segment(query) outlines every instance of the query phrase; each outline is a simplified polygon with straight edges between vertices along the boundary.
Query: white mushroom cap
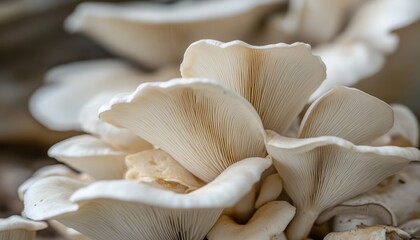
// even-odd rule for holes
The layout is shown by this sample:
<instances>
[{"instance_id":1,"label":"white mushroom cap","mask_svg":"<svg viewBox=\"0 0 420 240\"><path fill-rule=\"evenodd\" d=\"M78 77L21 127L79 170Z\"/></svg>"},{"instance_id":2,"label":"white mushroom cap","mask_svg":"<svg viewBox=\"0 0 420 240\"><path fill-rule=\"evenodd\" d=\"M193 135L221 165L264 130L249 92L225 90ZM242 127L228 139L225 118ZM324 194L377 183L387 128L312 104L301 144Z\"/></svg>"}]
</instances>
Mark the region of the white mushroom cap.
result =
<instances>
[{"instance_id":1,"label":"white mushroom cap","mask_svg":"<svg viewBox=\"0 0 420 240\"><path fill-rule=\"evenodd\" d=\"M0 219L0 239L9 240L35 240L36 231L44 229L47 227L47 224L43 222L37 222L25 219L20 216L15 215L5 219Z\"/></svg>"},{"instance_id":2,"label":"white mushroom cap","mask_svg":"<svg viewBox=\"0 0 420 240\"><path fill-rule=\"evenodd\" d=\"M232 240L270 240L279 236L282 236L284 230L295 214L295 208L287 202L272 201L259 208L249 221L244 225L239 225L226 215L222 215L207 235L207 239L212 240L223 240L227 239Z\"/></svg>"},{"instance_id":3,"label":"white mushroom cap","mask_svg":"<svg viewBox=\"0 0 420 240\"><path fill-rule=\"evenodd\" d=\"M266 151L264 145L264 129L257 113L248 101L230 89L214 81L206 79L175 79L160 83L142 83L134 93L127 95L121 95L113 98L109 104L102 107L100 115L101 119L117 126L126 128L169 154L185 168L194 175L207 182L212 180L231 164L248 157L266 157Z\"/></svg>"},{"instance_id":4,"label":"white mushroom cap","mask_svg":"<svg viewBox=\"0 0 420 240\"><path fill-rule=\"evenodd\" d=\"M139 71L124 61L112 59L106 59L104 60L94 60L72 63L59 66L52 69L46 74L46 84L37 90L32 96L30 100L29 108L32 114L37 120L50 129L61 131L76 130L82 130L79 120L79 114L84 105L99 93L107 92L113 94L134 90L141 83L147 81L162 81L179 76L179 71L174 67L169 67L152 74L147 74ZM84 125L82 129L91 132L92 128L88 126ZM97 110L89 113L91 115L97 116ZM87 116L83 116L85 120Z\"/></svg>"},{"instance_id":5,"label":"white mushroom cap","mask_svg":"<svg viewBox=\"0 0 420 240\"><path fill-rule=\"evenodd\" d=\"M92 239L172 239L176 238L202 240L225 208L230 207L240 200L260 178L262 172L271 165L271 160L262 158L249 158L238 162L229 167L213 181L199 189L188 194L180 194L127 180L103 181L96 182L88 186L75 180L63 177L49 177L38 181L29 187L25 195L25 214L32 219L54 219L78 231Z\"/></svg>"},{"instance_id":6,"label":"white mushroom cap","mask_svg":"<svg viewBox=\"0 0 420 240\"><path fill-rule=\"evenodd\" d=\"M39 169L28 179L19 186L18 190L18 194L19 198L23 201L23 197L27 189L35 182L40 179L50 176L63 176L77 179L84 182L88 183L94 181L88 175L84 174L79 174L75 172L69 168L64 165L58 164L54 165L51 165L43 167Z\"/></svg>"},{"instance_id":7,"label":"white mushroom cap","mask_svg":"<svg viewBox=\"0 0 420 240\"><path fill-rule=\"evenodd\" d=\"M307 102L310 96L319 86L326 76L325 66L319 57L312 55L310 45L299 43L295 43L290 45L281 43L263 46L253 46L240 41L234 41L225 43L213 40L201 40L194 43L186 50L181 67L181 76L186 77L202 77L216 80L230 87L247 99L254 107L260 115L265 129L272 130L279 133L284 133L292 125Z\"/></svg>"},{"instance_id":8,"label":"white mushroom cap","mask_svg":"<svg viewBox=\"0 0 420 240\"><path fill-rule=\"evenodd\" d=\"M283 137L271 131L267 131L267 151L273 158L274 165L283 179L288 179L284 183L285 190L289 194L297 208L297 215L288 229L288 238L295 239L300 239L306 225L306 235L319 213L346 200L371 189L381 181L399 171L411 161L420 160L420 150L413 148L403 148L390 146L384 147L376 147L356 145L348 140L358 143L369 142L388 131L392 124L392 110L383 102L360 91L347 88L336 88L318 100L310 107L303 120L300 131L300 135L308 138L294 139ZM377 119L381 119L380 123Z\"/></svg>"},{"instance_id":9,"label":"white mushroom cap","mask_svg":"<svg viewBox=\"0 0 420 240\"><path fill-rule=\"evenodd\" d=\"M280 174L275 173L270 175L263 179L261 185L258 196L257 200L255 202L255 209L259 209L262 205L264 205L269 202L277 199L280 195L282 191L283 187L282 178L278 175Z\"/></svg>"},{"instance_id":10,"label":"white mushroom cap","mask_svg":"<svg viewBox=\"0 0 420 240\"><path fill-rule=\"evenodd\" d=\"M251 35L260 23L263 16L282 4L282 1L274 0L243 0L240 5L234 0L216 0L214 1L185 1L167 5L155 3L142 3L136 2L121 4L99 3L88 3L80 4L75 11L66 21L65 25L68 30L86 33L113 52L130 58L152 68L157 68L172 63L178 64L181 60L185 50L192 42L205 38L212 38L226 41L247 38Z\"/></svg>"},{"instance_id":11,"label":"white mushroom cap","mask_svg":"<svg viewBox=\"0 0 420 240\"><path fill-rule=\"evenodd\" d=\"M48 155L78 170L91 176L96 179L118 179L122 178L126 170L125 157L128 153L117 150L100 140L90 135L81 135L79 136L73 137L60 142L51 147L48 152Z\"/></svg>"},{"instance_id":12,"label":"white mushroom cap","mask_svg":"<svg viewBox=\"0 0 420 240\"><path fill-rule=\"evenodd\" d=\"M191 192L201 187L204 183L184 168L174 159L170 155L163 151L158 149L154 149L127 156L125 161L128 169L125 175L125 179L134 180L145 183L151 183L157 186L180 193Z\"/></svg>"},{"instance_id":13,"label":"white mushroom cap","mask_svg":"<svg viewBox=\"0 0 420 240\"><path fill-rule=\"evenodd\" d=\"M402 230L398 228L390 226L380 225L374 226L362 226L356 229L350 231L344 232L333 232L328 234L323 240L367 240L365 239L373 240L377 240L400 239L411 239L409 234Z\"/></svg>"}]
</instances>

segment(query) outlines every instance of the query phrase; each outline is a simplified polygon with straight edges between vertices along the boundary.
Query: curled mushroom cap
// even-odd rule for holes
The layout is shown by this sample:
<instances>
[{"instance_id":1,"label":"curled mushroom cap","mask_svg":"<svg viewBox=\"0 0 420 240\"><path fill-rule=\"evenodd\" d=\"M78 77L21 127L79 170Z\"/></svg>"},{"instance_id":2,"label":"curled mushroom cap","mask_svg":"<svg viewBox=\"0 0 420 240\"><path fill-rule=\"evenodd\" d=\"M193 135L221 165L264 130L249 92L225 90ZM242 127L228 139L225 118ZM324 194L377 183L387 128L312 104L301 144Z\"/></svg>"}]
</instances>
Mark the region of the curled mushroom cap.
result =
<instances>
[{"instance_id":1,"label":"curled mushroom cap","mask_svg":"<svg viewBox=\"0 0 420 240\"><path fill-rule=\"evenodd\" d=\"M238 4L236 0L214 1L185 1L169 5L156 3L130 3L122 4L88 3L79 5L76 10L67 20L65 25L69 31L84 32L115 53L128 57L150 67L155 68L172 63L179 63L186 48L194 41L205 38L221 39L225 41L249 38L264 15L272 11L277 6L281 5L283 1L271 0L245 0Z\"/></svg>"},{"instance_id":2,"label":"curled mushroom cap","mask_svg":"<svg viewBox=\"0 0 420 240\"><path fill-rule=\"evenodd\" d=\"M143 83L133 94L117 96L101 109L100 118L119 127L124 127L168 153L185 168L194 175L207 182L212 180L231 164L248 157L266 157L264 142L264 130L260 119L256 111L248 101L230 89L216 82L206 79L175 79L160 83Z\"/></svg>"},{"instance_id":3,"label":"curled mushroom cap","mask_svg":"<svg viewBox=\"0 0 420 240\"><path fill-rule=\"evenodd\" d=\"M271 165L271 160L262 158L249 158L241 161L229 167L213 181L199 189L188 194L181 194L140 183L125 180L99 181L87 186L79 181L63 177L49 177L38 181L30 186L25 195L25 214L32 219L54 219L78 231L92 239L193 239L202 240L225 208L230 207L240 200L260 178L262 172Z\"/></svg>"},{"instance_id":4,"label":"curled mushroom cap","mask_svg":"<svg viewBox=\"0 0 420 240\"><path fill-rule=\"evenodd\" d=\"M400 239L402 240L407 239L405 240L412 239L410 235L404 231L398 228L390 226L380 225L374 226L362 226L350 231L344 232L333 232L328 234L324 239L327 240L366 240L364 239L377 240Z\"/></svg>"},{"instance_id":5,"label":"curled mushroom cap","mask_svg":"<svg viewBox=\"0 0 420 240\"><path fill-rule=\"evenodd\" d=\"M226 215L222 215L207 235L207 239L212 240L221 240L225 239L238 240L252 240L256 239L261 240L270 240L276 237L282 236L284 230L295 214L295 208L286 202L275 201L271 201L258 209L249 221L244 225L238 224Z\"/></svg>"},{"instance_id":6,"label":"curled mushroom cap","mask_svg":"<svg viewBox=\"0 0 420 240\"><path fill-rule=\"evenodd\" d=\"M0 219L0 239L11 240L35 240L36 231L44 229L47 227L47 224L43 222L37 222L25 219L20 216L12 216L5 219Z\"/></svg>"},{"instance_id":7,"label":"curled mushroom cap","mask_svg":"<svg viewBox=\"0 0 420 240\"><path fill-rule=\"evenodd\" d=\"M268 130L266 144L268 153L273 157L274 165L282 178L287 179L284 183L285 190L289 194L297 208L297 213L287 231L288 239L302 239L307 235L314 221L322 211L372 188L387 177L399 171L411 161L420 160L420 153L418 149L389 146L385 147L376 147L356 145L348 140L358 143L369 142L387 132L392 125L392 111L387 104L358 90L343 87L334 89L319 99L309 108L302 121L298 139L286 138Z\"/></svg>"},{"instance_id":8,"label":"curled mushroom cap","mask_svg":"<svg viewBox=\"0 0 420 240\"><path fill-rule=\"evenodd\" d=\"M310 96L319 86L325 78L325 66L319 57L312 55L310 46L302 43L289 44L275 44L263 46L253 46L240 41L234 41L225 43L213 40L201 40L194 43L186 50L181 67L181 76L186 77L203 77L215 80L229 86L248 100L255 108L261 117L265 129L269 129L283 134L292 124L307 102Z\"/></svg>"}]
</instances>

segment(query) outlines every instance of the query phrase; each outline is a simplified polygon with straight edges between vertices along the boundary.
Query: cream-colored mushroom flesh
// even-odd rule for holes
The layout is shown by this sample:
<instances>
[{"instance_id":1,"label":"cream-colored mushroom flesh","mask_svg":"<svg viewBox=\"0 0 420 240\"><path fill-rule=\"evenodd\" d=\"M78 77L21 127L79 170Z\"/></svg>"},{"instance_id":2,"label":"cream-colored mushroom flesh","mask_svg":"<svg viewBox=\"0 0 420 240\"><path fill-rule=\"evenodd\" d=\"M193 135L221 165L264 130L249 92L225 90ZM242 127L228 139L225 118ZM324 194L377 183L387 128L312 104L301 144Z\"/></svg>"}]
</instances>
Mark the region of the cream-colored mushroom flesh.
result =
<instances>
[{"instance_id":1,"label":"cream-colored mushroom flesh","mask_svg":"<svg viewBox=\"0 0 420 240\"><path fill-rule=\"evenodd\" d=\"M59 161L67 164L70 166L99 180L104 179L117 179L122 178L126 170L126 168L124 160L127 153L113 149L111 146L92 136L88 135L83 135L79 136L73 137L58 143L49 149L48 153L50 157L54 157Z\"/></svg>"},{"instance_id":2,"label":"cream-colored mushroom flesh","mask_svg":"<svg viewBox=\"0 0 420 240\"><path fill-rule=\"evenodd\" d=\"M37 222L22 218L23 217L14 215L8 218L0 219L0 239L5 240L35 240L36 235L36 231L44 229L47 227L47 224L43 222Z\"/></svg>"},{"instance_id":3,"label":"cream-colored mushroom flesh","mask_svg":"<svg viewBox=\"0 0 420 240\"><path fill-rule=\"evenodd\" d=\"M288 229L288 239L299 239L306 236L301 235L305 228L308 234L311 226L319 214L324 210L370 189L384 179L400 170L410 162L420 159L420 153L418 149L412 148L386 147L357 146L343 139L331 136L303 139L292 139L280 136L272 131L268 131L267 149L273 160L275 166L282 178L287 179L284 183L285 190L289 194L297 208L297 214Z\"/></svg>"},{"instance_id":4,"label":"cream-colored mushroom flesh","mask_svg":"<svg viewBox=\"0 0 420 240\"><path fill-rule=\"evenodd\" d=\"M325 78L325 66L319 57L312 55L309 44L297 43L291 45L285 44L275 44L258 47L249 45L240 41L224 43L213 40L202 40L194 43L186 50L181 68L181 76L186 77L203 77L213 79L229 86L247 99L255 108L261 117L265 128L281 133L288 129L306 104L312 92L316 90Z\"/></svg>"},{"instance_id":5,"label":"cream-colored mushroom flesh","mask_svg":"<svg viewBox=\"0 0 420 240\"><path fill-rule=\"evenodd\" d=\"M213 181L195 191L188 194L181 194L137 182L125 180L99 181L87 186L70 178L60 177L49 177L35 182L27 191L25 195L25 214L32 219L54 219L80 232L93 240L114 239L126 240L131 239L169 239L202 240L214 224L224 209L232 206L251 190L251 186L260 180L261 175L271 164L271 160L263 158L249 158L238 162L229 167Z\"/></svg>"},{"instance_id":6,"label":"cream-colored mushroom flesh","mask_svg":"<svg viewBox=\"0 0 420 240\"><path fill-rule=\"evenodd\" d=\"M242 0L240 5L236 0L216 0L214 1L183 1L172 4L133 2L124 4L96 3L85 3L78 6L75 11L66 21L65 25L68 30L85 33L113 52L135 60L151 68L158 68L171 63L178 64L182 59L182 55L189 44L200 39L211 38L227 41L238 39L248 39L261 22L263 17L283 4L283 1L273 0Z\"/></svg>"},{"instance_id":7,"label":"cream-colored mushroom flesh","mask_svg":"<svg viewBox=\"0 0 420 240\"><path fill-rule=\"evenodd\" d=\"M393 124L393 112L390 106L380 100L361 91L353 88L341 87L336 87L328 92L318 99L310 106L301 122L301 127L299 131L299 137L304 138L324 136L334 136L343 138L355 144L369 143L378 137L384 134L390 130Z\"/></svg>"},{"instance_id":8,"label":"cream-colored mushroom flesh","mask_svg":"<svg viewBox=\"0 0 420 240\"><path fill-rule=\"evenodd\" d=\"M374 240L379 240L398 239L405 240L411 239L410 235L404 231L398 228L390 226L380 225L374 226L361 226L358 228L350 231L344 232L333 232L328 234L323 240L367 240L365 239Z\"/></svg>"},{"instance_id":9,"label":"cream-colored mushroom flesh","mask_svg":"<svg viewBox=\"0 0 420 240\"><path fill-rule=\"evenodd\" d=\"M227 216L226 215L222 215L207 235L207 240L222 240L226 239L235 240L270 240L280 236L282 236L284 230L295 214L295 208L287 202L272 201L259 208L248 222L244 225L240 225Z\"/></svg>"},{"instance_id":10,"label":"cream-colored mushroom flesh","mask_svg":"<svg viewBox=\"0 0 420 240\"><path fill-rule=\"evenodd\" d=\"M169 154L185 168L194 175L207 182L212 180L231 164L248 157L265 157L264 134L262 123L256 111L245 99L228 88L216 82L205 79L175 79L167 82L157 83L144 83L132 94L115 97L110 103L101 109L100 118L114 125L126 128Z\"/></svg>"},{"instance_id":11,"label":"cream-colored mushroom flesh","mask_svg":"<svg viewBox=\"0 0 420 240\"><path fill-rule=\"evenodd\" d=\"M130 155L126 157L126 164L128 169L125 175L126 179L147 183L154 184L163 188L177 192L182 193L190 192L197 189L203 185L204 183L184 168L174 159L168 154L161 150L155 149L141 152L136 154Z\"/></svg>"}]
</instances>

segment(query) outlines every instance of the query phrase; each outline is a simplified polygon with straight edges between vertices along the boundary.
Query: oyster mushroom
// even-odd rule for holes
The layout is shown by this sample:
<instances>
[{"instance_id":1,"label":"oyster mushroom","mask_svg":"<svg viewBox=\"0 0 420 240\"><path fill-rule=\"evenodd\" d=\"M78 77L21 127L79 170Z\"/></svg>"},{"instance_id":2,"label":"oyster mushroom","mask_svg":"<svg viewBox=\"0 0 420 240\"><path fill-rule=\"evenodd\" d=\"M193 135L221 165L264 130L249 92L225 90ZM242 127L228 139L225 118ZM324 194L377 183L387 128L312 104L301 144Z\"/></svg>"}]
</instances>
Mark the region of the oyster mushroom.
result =
<instances>
[{"instance_id":1,"label":"oyster mushroom","mask_svg":"<svg viewBox=\"0 0 420 240\"><path fill-rule=\"evenodd\" d=\"M238 39L247 39L252 35L264 16L283 4L283 1L273 0L243 0L240 5L234 0L218 0L214 1L188 1L180 2L169 5L165 4L136 2L122 4L98 3L88 3L80 4L72 15L66 20L65 27L72 32L83 32L90 36L113 52L135 60L151 68L156 68L173 63L177 64L181 61L184 51L192 42L205 38L212 38L227 41Z\"/></svg>"},{"instance_id":2,"label":"oyster mushroom","mask_svg":"<svg viewBox=\"0 0 420 240\"><path fill-rule=\"evenodd\" d=\"M32 96L29 103L29 109L34 117L41 123L50 129L59 131L78 130L82 130L79 120L79 114L83 106L89 102L96 94L106 92L114 94L134 90L140 83L145 82L172 78L179 76L177 68L173 67L168 67L149 75L136 69L124 61L112 59L95 60L72 63L56 67L50 70L46 76L46 85L36 91Z\"/></svg>"},{"instance_id":3,"label":"oyster mushroom","mask_svg":"<svg viewBox=\"0 0 420 240\"><path fill-rule=\"evenodd\" d=\"M407 240L411 239L410 235L404 231L398 228L390 226L380 225L375 226L361 226L356 229L350 231L344 232L333 232L328 234L323 240L363 240L367 239L374 240L386 240L390 239Z\"/></svg>"},{"instance_id":4,"label":"oyster mushroom","mask_svg":"<svg viewBox=\"0 0 420 240\"><path fill-rule=\"evenodd\" d=\"M326 210L316 222L320 223L335 215L333 231L346 231L354 228L358 225L363 224L367 225L384 224L397 226L401 223L411 220L420 207L420 202L417 201L420 199L420 193L418 189L420 185L420 165L416 164L411 164L402 171L390 177L368 192L340 204L333 208Z\"/></svg>"},{"instance_id":5,"label":"oyster mushroom","mask_svg":"<svg viewBox=\"0 0 420 240\"><path fill-rule=\"evenodd\" d=\"M266 145L269 155L273 157L274 165L282 178L288 180L284 182L284 187L297 209L297 213L286 231L288 239L302 239L306 237L315 221L321 212L370 189L386 178L394 174L413 161L420 160L420 153L418 149L389 146L383 147L373 147L354 144L368 143L387 132L391 128L393 121L391 108L383 102L358 90L343 87L339 87L332 90L321 97L310 106L302 121L298 139L283 137L271 131L266 131L267 135ZM381 119L380 123L377 119Z\"/></svg>"},{"instance_id":6,"label":"oyster mushroom","mask_svg":"<svg viewBox=\"0 0 420 240\"><path fill-rule=\"evenodd\" d=\"M247 157L266 157L266 151L264 145L264 130L260 118L249 102L228 88L216 82L205 79L175 79L160 83L143 83L134 93L113 98L108 105L104 105L100 112L100 118L109 123L126 128L169 154L185 168L194 175L206 182L211 181L230 165Z\"/></svg>"},{"instance_id":7,"label":"oyster mushroom","mask_svg":"<svg viewBox=\"0 0 420 240\"><path fill-rule=\"evenodd\" d=\"M202 240L219 217L224 208L231 207L243 197L260 178L262 172L271 165L271 160L262 158L249 158L238 162L229 167L215 179L206 185L188 194L182 194L154 187L146 184L125 180L100 181L87 185L74 179L63 177L48 177L35 182L27 191L25 195L25 214L32 219L54 219L92 239L177 239Z\"/></svg>"},{"instance_id":8,"label":"oyster mushroom","mask_svg":"<svg viewBox=\"0 0 420 240\"><path fill-rule=\"evenodd\" d=\"M302 43L286 44L275 44L263 46L253 46L240 41L234 41L226 43L213 40L201 40L194 43L186 50L181 67L181 76L186 77L203 77L215 80L230 87L249 101L257 111L261 118L265 129L269 129L284 134L294 123L307 102L312 92L316 90L325 78L325 66L319 57L312 55L310 46Z\"/></svg>"},{"instance_id":9,"label":"oyster mushroom","mask_svg":"<svg viewBox=\"0 0 420 240\"><path fill-rule=\"evenodd\" d=\"M399 228L405 231L414 237L420 237L420 219L415 219L408 221L400 225Z\"/></svg>"},{"instance_id":10,"label":"oyster mushroom","mask_svg":"<svg viewBox=\"0 0 420 240\"><path fill-rule=\"evenodd\" d=\"M207 239L212 240L221 240L225 239L238 240L252 240L256 239L261 240L269 240L283 236L283 232L286 227L295 214L295 208L286 202L275 201L271 201L258 209L251 219L244 225L238 224L226 215L221 216L207 235Z\"/></svg>"},{"instance_id":11,"label":"oyster mushroom","mask_svg":"<svg viewBox=\"0 0 420 240\"><path fill-rule=\"evenodd\" d=\"M47 227L47 224L43 222L39 222L31 221L15 215L5 219L0 219L0 239L11 240L35 240L36 231L44 229Z\"/></svg>"}]
</instances>

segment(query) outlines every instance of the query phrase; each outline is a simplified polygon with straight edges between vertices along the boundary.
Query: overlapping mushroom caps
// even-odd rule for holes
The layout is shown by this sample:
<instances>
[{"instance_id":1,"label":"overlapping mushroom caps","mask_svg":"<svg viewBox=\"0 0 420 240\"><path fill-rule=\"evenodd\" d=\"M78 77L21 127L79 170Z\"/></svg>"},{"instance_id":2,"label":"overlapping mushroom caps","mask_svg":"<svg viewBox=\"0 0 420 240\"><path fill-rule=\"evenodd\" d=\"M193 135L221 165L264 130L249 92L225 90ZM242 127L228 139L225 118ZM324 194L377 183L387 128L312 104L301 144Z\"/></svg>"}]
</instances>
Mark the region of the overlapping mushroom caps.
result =
<instances>
[{"instance_id":1,"label":"overlapping mushroom caps","mask_svg":"<svg viewBox=\"0 0 420 240\"><path fill-rule=\"evenodd\" d=\"M271 165L271 160L263 158L250 158L241 161L229 167L213 181L193 192L188 194L182 194L127 180L99 181L87 186L83 183L71 178L56 176L44 178L32 184L25 194L25 214L32 219L54 219L80 232L91 239L193 239L202 240L216 221L224 209L234 205L245 194L250 190L252 185L260 179L261 173Z\"/></svg>"},{"instance_id":2,"label":"overlapping mushroom caps","mask_svg":"<svg viewBox=\"0 0 420 240\"><path fill-rule=\"evenodd\" d=\"M379 147L366 146L361 144L367 144L388 131L393 126L393 113L391 108L383 102L358 90L342 87L337 87L325 94L311 105L303 118L297 139L283 137L272 131L267 131L267 151L273 158L275 166L281 176L285 179L284 187L297 209L297 214L288 227L286 234L289 239L302 239L306 237L313 223L321 212L346 200L370 189L386 178L399 171L411 161L420 160L420 151L415 148L403 148L391 146Z\"/></svg>"},{"instance_id":3,"label":"overlapping mushroom caps","mask_svg":"<svg viewBox=\"0 0 420 240\"><path fill-rule=\"evenodd\" d=\"M47 224L43 222L37 222L26 219L19 216L12 216L5 219L0 219L0 239L9 240L35 240L36 235L36 231L44 229L47 227Z\"/></svg>"}]
</instances>

